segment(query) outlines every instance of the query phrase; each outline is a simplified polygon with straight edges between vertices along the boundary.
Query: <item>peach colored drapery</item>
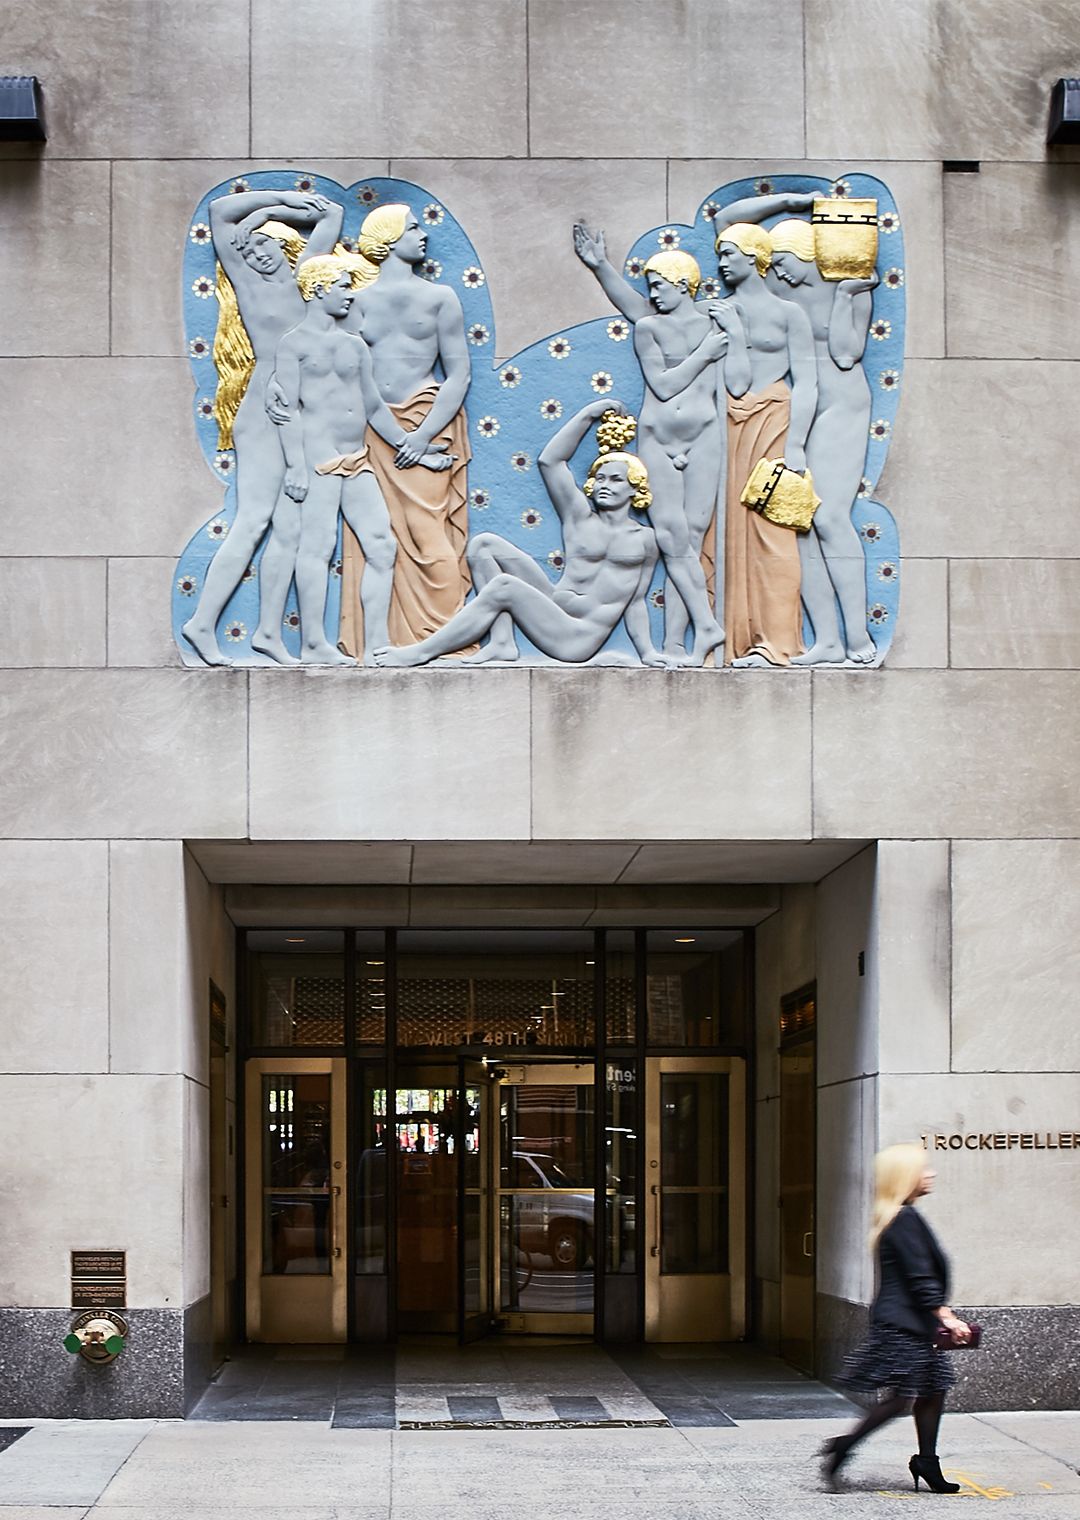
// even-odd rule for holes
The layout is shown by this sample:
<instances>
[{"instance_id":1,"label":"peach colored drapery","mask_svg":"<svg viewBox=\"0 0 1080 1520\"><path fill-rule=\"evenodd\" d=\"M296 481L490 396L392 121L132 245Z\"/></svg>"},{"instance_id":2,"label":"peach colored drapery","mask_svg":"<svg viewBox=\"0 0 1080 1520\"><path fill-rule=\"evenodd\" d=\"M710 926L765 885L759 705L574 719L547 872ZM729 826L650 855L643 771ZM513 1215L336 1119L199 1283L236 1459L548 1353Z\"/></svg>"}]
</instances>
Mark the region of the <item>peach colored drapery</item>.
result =
<instances>
[{"instance_id":1,"label":"peach colored drapery","mask_svg":"<svg viewBox=\"0 0 1080 1520\"><path fill-rule=\"evenodd\" d=\"M323 476L334 475L346 478L355 478L364 473L375 474L370 462L368 449L366 445L358 451L337 456L315 467L316 473Z\"/></svg>"},{"instance_id":2,"label":"peach colored drapery","mask_svg":"<svg viewBox=\"0 0 1080 1520\"><path fill-rule=\"evenodd\" d=\"M397 545L397 553L389 618L390 642L397 647L413 645L443 626L462 607L471 583L464 551L467 538L467 463L470 456L466 416L463 408L432 441L444 443L457 460L449 470L435 473L419 465L399 470L394 465L395 449L369 427L366 437L368 460L385 499ZM346 524L343 531L342 585L339 645L348 654L360 658L364 648L362 615L359 594L364 558L358 542ZM429 413L438 389L430 385L402 404L390 404L390 410L407 431L415 429Z\"/></svg>"},{"instance_id":3,"label":"peach colored drapery","mask_svg":"<svg viewBox=\"0 0 1080 1520\"><path fill-rule=\"evenodd\" d=\"M790 418L790 392L784 381L778 381L759 392L728 398L728 469L725 540L725 620L727 659L757 653L775 665L788 665L793 654L802 653L800 589L801 579L797 535L793 530L775 524L740 502L743 489L758 459L782 457Z\"/></svg>"}]
</instances>

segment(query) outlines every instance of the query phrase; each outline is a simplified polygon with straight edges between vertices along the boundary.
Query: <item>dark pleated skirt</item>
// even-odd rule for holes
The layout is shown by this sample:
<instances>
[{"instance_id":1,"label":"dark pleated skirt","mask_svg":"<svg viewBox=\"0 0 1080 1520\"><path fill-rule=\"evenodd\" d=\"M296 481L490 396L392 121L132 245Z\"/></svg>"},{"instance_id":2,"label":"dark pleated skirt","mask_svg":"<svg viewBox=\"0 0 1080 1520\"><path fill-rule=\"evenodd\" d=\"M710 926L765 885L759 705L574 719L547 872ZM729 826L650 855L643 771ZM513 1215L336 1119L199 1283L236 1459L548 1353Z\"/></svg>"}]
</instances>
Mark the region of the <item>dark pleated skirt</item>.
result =
<instances>
[{"instance_id":1,"label":"dark pleated skirt","mask_svg":"<svg viewBox=\"0 0 1080 1520\"><path fill-rule=\"evenodd\" d=\"M913 1398L946 1392L954 1383L955 1377L948 1353L938 1350L929 1339L894 1326L878 1324L872 1326L867 1337L859 1347L846 1358L837 1380L844 1387L858 1393Z\"/></svg>"}]
</instances>

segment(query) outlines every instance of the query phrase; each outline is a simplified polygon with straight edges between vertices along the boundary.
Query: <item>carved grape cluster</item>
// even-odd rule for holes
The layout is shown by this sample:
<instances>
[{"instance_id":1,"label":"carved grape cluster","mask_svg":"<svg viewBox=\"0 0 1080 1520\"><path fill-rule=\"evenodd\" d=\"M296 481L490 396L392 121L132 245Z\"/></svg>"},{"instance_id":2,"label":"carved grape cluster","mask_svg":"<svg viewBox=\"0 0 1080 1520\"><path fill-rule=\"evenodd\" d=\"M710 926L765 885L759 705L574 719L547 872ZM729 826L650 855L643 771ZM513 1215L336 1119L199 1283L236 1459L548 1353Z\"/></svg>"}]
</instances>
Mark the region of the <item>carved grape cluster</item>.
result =
<instances>
[{"instance_id":1,"label":"carved grape cluster","mask_svg":"<svg viewBox=\"0 0 1080 1520\"><path fill-rule=\"evenodd\" d=\"M601 453L622 451L634 439L637 429L637 420L633 416L625 415L609 410L604 413L596 429L597 444Z\"/></svg>"}]
</instances>

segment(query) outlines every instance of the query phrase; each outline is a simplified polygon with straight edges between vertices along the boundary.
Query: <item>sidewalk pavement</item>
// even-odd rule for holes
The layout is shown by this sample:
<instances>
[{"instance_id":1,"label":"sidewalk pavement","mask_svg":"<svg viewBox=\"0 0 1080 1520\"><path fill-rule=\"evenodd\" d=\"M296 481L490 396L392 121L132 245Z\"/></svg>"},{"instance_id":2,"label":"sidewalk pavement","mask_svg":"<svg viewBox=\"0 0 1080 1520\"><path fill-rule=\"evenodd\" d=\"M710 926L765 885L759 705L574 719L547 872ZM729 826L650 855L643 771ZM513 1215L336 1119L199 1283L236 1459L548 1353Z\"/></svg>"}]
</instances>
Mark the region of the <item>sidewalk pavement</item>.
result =
<instances>
[{"instance_id":1,"label":"sidewalk pavement","mask_svg":"<svg viewBox=\"0 0 1080 1520\"><path fill-rule=\"evenodd\" d=\"M911 1421L898 1421L869 1440L852 1463L844 1493L824 1492L814 1455L823 1440L843 1426L823 1419L769 1419L718 1427L426 1431L339 1429L307 1422L19 1422L27 1431L0 1452L0 1520L227 1520L426 1520L662 1520L756 1520L760 1517L901 1516L946 1502L922 1489L915 1495L905 1466L913 1448ZM964 1511L990 1505L1001 1519L1080 1520L1080 1411L945 1416L939 1449L944 1470L963 1485Z\"/></svg>"}]
</instances>

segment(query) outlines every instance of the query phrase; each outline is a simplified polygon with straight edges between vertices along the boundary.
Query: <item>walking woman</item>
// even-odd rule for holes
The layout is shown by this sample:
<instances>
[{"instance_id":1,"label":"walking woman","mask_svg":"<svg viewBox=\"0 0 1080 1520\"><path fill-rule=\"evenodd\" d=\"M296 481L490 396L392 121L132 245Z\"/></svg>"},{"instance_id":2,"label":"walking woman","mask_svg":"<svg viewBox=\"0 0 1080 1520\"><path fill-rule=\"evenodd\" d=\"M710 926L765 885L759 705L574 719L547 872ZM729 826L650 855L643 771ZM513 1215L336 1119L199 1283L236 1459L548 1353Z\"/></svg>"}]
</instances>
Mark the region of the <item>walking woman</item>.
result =
<instances>
[{"instance_id":1,"label":"walking woman","mask_svg":"<svg viewBox=\"0 0 1080 1520\"><path fill-rule=\"evenodd\" d=\"M935 1447L946 1394L955 1379L947 1353L935 1347L935 1333L943 1326L960 1345L970 1340L970 1328L948 1307L949 1262L930 1228L913 1204L931 1191L935 1176L920 1145L891 1146L875 1156L875 1195L870 1242L876 1260L878 1285L867 1340L848 1358L838 1382L856 1391L876 1394L878 1401L849 1433L829 1440L821 1451L824 1477L832 1484L858 1443L878 1427L911 1409L914 1417L919 1448L908 1464L916 1491L921 1480L935 1493L956 1493L960 1486L944 1480Z\"/></svg>"}]
</instances>

